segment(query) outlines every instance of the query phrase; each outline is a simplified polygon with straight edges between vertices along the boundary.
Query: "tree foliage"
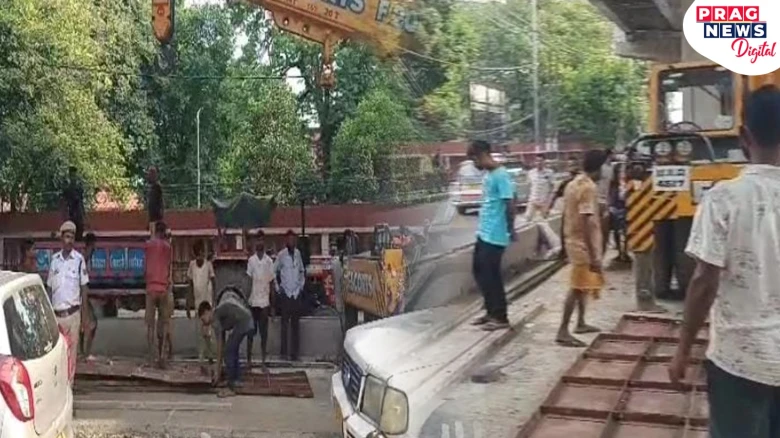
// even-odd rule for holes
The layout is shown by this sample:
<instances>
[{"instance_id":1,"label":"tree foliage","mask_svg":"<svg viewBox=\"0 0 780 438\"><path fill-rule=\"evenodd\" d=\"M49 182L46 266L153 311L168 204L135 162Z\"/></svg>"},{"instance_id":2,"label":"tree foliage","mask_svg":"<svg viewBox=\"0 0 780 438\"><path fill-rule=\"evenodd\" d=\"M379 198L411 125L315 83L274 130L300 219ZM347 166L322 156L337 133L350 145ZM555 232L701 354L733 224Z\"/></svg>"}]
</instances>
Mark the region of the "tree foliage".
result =
<instances>
[{"instance_id":1,"label":"tree foliage","mask_svg":"<svg viewBox=\"0 0 780 438\"><path fill-rule=\"evenodd\" d=\"M360 41L341 42L335 53L337 88L327 91L318 85L322 60L321 47L276 29L262 9L231 2L185 7L183 0L177 0L176 32L170 45L161 47L152 36L147 1L96 2L88 0L7 0L0 9L0 200L17 207L38 208L52 207L69 165L75 165L89 189L107 188L120 198L143 189L143 171L152 163L160 168L169 206L194 207L199 163L203 200L244 190L273 195L286 203L391 199L414 187L402 161L393 157L408 143L460 139L502 132L511 141L526 141L533 136L532 38L531 13L528 0L481 4L441 0L417 0L422 17L414 51L402 51L393 59L379 59L371 47ZM643 82L645 70L641 63L615 57L612 48L612 26L585 0L539 0L539 65L541 124L544 135L575 135L607 145L630 138L640 123L645 109ZM504 125L487 130L471 110L470 86L476 83L504 91ZM296 95L279 75L299 74L304 88ZM313 148L313 137L319 137L320 155ZM195 121L200 112L200 138Z\"/></svg>"}]
</instances>

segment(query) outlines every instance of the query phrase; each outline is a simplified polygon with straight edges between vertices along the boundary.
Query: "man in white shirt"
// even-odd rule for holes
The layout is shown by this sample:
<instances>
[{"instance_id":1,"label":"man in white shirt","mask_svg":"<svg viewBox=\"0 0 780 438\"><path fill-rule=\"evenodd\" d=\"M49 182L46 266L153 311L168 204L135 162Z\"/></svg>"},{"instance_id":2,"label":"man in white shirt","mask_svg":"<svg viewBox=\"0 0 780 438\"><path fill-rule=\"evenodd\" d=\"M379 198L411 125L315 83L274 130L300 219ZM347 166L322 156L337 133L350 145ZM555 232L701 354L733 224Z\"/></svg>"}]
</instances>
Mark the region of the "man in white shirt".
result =
<instances>
[{"instance_id":1,"label":"man in white shirt","mask_svg":"<svg viewBox=\"0 0 780 438\"><path fill-rule=\"evenodd\" d=\"M554 189L554 175L552 170L546 167L545 157L542 155L537 155L535 168L529 170L530 192L526 209L526 220L530 222L534 221L539 214L543 218L547 217L549 211L550 199Z\"/></svg>"},{"instance_id":2,"label":"man in white shirt","mask_svg":"<svg viewBox=\"0 0 780 438\"><path fill-rule=\"evenodd\" d=\"M80 329L90 330L90 318L86 307L81 304L87 302L87 287L89 280L86 261L80 253L73 248L76 234L76 225L70 221L66 221L60 228L60 235L62 243L62 249L53 255L51 261L47 279L47 284L51 291L51 300L58 323L67 337L69 345L68 351L70 363L75 365L77 357Z\"/></svg>"},{"instance_id":3,"label":"man in white shirt","mask_svg":"<svg viewBox=\"0 0 780 438\"><path fill-rule=\"evenodd\" d=\"M271 315L272 303L272 289L274 281L274 262L265 252L263 231L258 231L255 240L255 253L249 259L247 265L247 274L251 282L250 290L249 303L254 323L254 329L247 339L247 348L248 364L252 363L252 352L254 333L260 334L261 339L261 351L263 368L265 369L266 360L268 329L269 316Z\"/></svg>"},{"instance_id":4,"label":"man in white shirt","mask_svg":"<svg viewBox=\"0 0 780 438\"><path fill-rule=\"evenodd\" d=\"M198 309L202 302L206 302L213 306L214 298L213 291L214 287L215 275L212 263L206 259L204 245L202 241L198 241L193 248L195 259L190 262L187 273L187 277L189 281L195 309ZM196 336L198 347L198 356L202 366L204 360L208 359L210 362L214 360L214 351L213 338L204 335L204 328L200 318L196 318ZM189 318L189 305L187 310Z\"/></svg>"},{"instance_id":5,"label":"man in white shirt","mask_svg":"<svg viewBox=\"0 0 780 438\"><path fill-rule=\"evenodd\" d=\"M288 230L286 234L286 245L277 255L274 267L278 288L281 311L281 356L288 356L288 328L291 333L292 348L289 352L289 358L294 361L298 359L299 347L299 321L301 313L302 303L301 295L305 281L305 270L300 252L296 247L297 237L293 230Z\"/></svg>"},{"instance_id":6,"label":"man in white shirt","mask_svg":"<svg viewBox=\"0 0 780 438\"><path fill-rule=\"evenodd\" d=\"M745 125L741 129L741 142L750 161L739 177L733 180L720 182L707 192L696 214L686 252L697 261L696 269L687 290L683 323L678 348L669 368L670 379L674 382L684 381L692 346L709 313L711 324L706 364L708 386L710 438L774 438L780 436L780 286L780 161L780 90L774 86L765 86L755 92L747 99L744 112Z\"/></svg>"}]
</instances>

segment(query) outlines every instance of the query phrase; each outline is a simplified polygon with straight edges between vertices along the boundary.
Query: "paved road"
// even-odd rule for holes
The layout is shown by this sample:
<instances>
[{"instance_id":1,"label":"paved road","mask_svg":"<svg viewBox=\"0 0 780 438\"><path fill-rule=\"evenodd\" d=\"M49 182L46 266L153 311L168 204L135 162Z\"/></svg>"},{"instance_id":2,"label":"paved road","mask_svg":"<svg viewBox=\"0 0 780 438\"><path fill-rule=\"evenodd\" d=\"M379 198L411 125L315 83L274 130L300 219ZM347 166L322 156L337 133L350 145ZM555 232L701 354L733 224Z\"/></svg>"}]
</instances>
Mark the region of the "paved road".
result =
<instances>
[{"instance_id":1,"label":"paved road","mask_svg":"<svg viewBox=\"0 0 780 438\"><path fill-rule=\"evenodd\" d=\"M131 393L95 393L76 395L75 406L76 438L180 438L200 437L223 438L232 437L281 438L334 438L339 436L330 398L330 377L334 371L326 369L306 370L314 393L314 399L300 399L285 397L239 397L220 399L213 395L153 393L149 394Z\"/></svg>"}]
</instances>

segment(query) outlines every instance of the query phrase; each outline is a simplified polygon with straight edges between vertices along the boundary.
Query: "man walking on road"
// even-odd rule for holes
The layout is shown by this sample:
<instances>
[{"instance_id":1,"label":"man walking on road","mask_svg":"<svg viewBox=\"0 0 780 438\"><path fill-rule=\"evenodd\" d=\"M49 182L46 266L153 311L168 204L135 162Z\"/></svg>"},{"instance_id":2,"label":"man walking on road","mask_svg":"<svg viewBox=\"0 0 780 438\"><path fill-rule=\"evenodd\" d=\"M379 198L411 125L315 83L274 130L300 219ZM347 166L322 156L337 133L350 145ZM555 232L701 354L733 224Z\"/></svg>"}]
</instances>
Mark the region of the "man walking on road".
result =
<instances>
[{"instance_id":1,"label":"man walking on road","mask_svg":"<svg viewBox=\"0 0 780 438\"><path fill-rule=\"evenodd\" d=\"M556 338L556 344L572 347L585 347L585 343L571 335L568 327L576 305L578 311L578 318L574 332L580 334L598 332L598 329L585 323L586 302L589 296L598 297L604 282L602 272L602 249L601 242L602 236L596 183L600 178L601 167L603 163L603 152L598 150L590 150L585 153L583 165L583 173L577 176L566 188L564 196L564 229L566 252L571 264L570 288L564 304L563 317Z\"/></svg>"},{"instance_id":2,"label":"man walking on road","mask_svg":"<svg viewBox=\"0 0 780 438\"><path fill-rule=\"evenodd\" d=\"M691 348L708 315L712 326L706 362L709 408L709 432L711 438L775 438L780 436L780 290L780 252L780 96L780 89L774 86L766 86L757 90L747 99L744 112L745 125L740 132L742 147L750 161L739 178L720 182L706 193L696 213L686 251L697 263L693 277L688 286L685 303L684 320L677 350L669 368L670 380L675 383L686 380Z\"/></svg>"},{"instance_id":3,"label":"man walking on road","mask_svg":"<svg viewBox=\"0 0 780 438\"><path fill-rule=\"evenodd\" d=\"M69 363L76 365L80 330L89 328L90 318L83 304L87 302L89 277L85 260L81 254L73 248L77 228L73 222L67 221L60 228L60 235L63 249L52 256L47 280L47 284L51 291L51 299L57 321L67 338L69 345Z\"/></svg>"},{"instance_id":4,"label":"man walking on road","mask_svg":"<svg viewBox=\"0 0 780 438\"><path fill-rule=\"evenodd\" d=\"M535 167L529 171L529 179L531 185L526 214L526 220L531 223L539 216L546 218L550 209L550 199L554 189L554 175L552 170L546 167L545 157L539 154L536 159Z\"/></svg>"},{"instance_id":5,"label":"man walking on road","mask_svg":"<svg viewBox=\"0 0 780 438\"><path fill-rule=\"evenodd\" d=\"M146 243L145 254L146 261L145 266L146 292L145 319L147 327L147 337L148 357L150 364L156 362L160 368L165 368L167 364L168 349L168 326L170 322L171 313L169 296L170 292L172 251L166 237L166 227L165 222L155 222L155 233L153 238ZM155 350L155 332L157 340L157 345Z\"/></svg>"},{"instance_id":6,"label":"man walking on road","mask_svg":"<svg viewBox=\"0 0 780 438\"><path fill-rule=\"evenodd\" d=\"M281 356L289 356L290 360L294 361L298 360L299 348L299 325L302 303L302 292L305 281L305 273L301 253L296 247L297 237L291 229L286 232L286 245L277 255L274 268L278 286L281 314ZM288 351L288 330L291 334L291 349Z\"/></svg>"},{"instance_id":7,"label":"man walking on road","mask_svg":"<svg viewBox=\"0 0 780 438\"><path fill-rule=\"evenodd\" d=\"M505 249L515 238L514 224L515 214L515 188L511 178L505 167L496 162L491 155L491 147L489 143L477 140L471 143L468 149L468 156L479 170L487 171L483 184L482 202L479 214L479 221L472 268L475 280L483 296L486 313L472 323L490 331L509 328L507 313L507 304L501 270L501 260Z\"/></svg>"}]
</instances>

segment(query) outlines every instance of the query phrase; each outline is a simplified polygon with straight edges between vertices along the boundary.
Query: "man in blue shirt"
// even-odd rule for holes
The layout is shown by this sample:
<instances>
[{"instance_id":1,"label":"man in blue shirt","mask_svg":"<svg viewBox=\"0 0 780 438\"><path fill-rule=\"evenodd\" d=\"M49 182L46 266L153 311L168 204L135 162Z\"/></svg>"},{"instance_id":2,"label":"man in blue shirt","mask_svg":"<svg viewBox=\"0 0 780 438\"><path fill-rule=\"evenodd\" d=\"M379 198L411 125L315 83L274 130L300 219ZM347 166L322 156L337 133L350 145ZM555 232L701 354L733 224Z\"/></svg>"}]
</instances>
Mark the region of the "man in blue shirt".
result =
<instances>
[{"instance_id":1,"label":"man in blue shirt","mask_svg":"<svg viewBox=\"0 0 780 438\"><path fill-rule=\"evenodd\" d=\"M512 179L506 169L492 158L490 144L484 141L472 141L468 149L468 156L479 170L486 171L482 191L482 202L479 214L479 221L472 268L475 280L483 296L486 314L476 319L472 324L481 326L486 330L491 331L508 328L507 304L501 271L501 260L505 249L515 238L514 227L515 213L515 189Z\"/></svg>"}]
</instances>

